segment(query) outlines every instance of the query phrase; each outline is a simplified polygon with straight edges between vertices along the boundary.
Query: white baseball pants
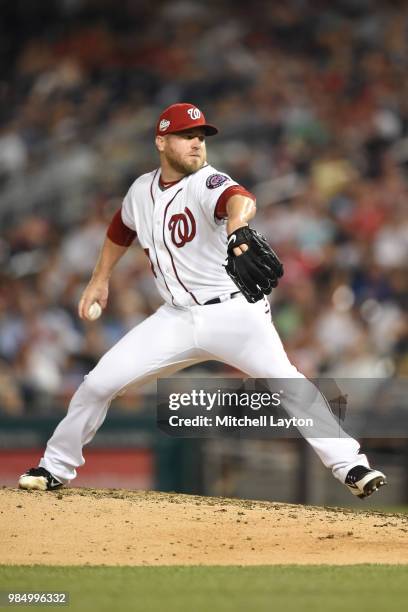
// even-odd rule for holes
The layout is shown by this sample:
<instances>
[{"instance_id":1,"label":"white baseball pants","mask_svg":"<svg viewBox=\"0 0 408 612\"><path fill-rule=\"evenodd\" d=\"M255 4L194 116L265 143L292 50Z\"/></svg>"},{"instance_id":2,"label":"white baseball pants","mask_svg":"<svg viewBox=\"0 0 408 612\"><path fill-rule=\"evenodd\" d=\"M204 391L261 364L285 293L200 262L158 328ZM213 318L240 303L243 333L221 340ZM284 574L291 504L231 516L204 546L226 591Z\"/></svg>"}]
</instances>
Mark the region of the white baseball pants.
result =
<instances>
[{"instance_id":1,"label":"white baseball pants","mask_svg":"<svg viewBox=\"0 0 408 612\"><path fill-rule=\"evenodd\" d=\"M253 378L305 378L289 361L277 332L271 322L267 300L251 304L242 296L218 304L197 306L186 309L177 309L166 304L129 332L103 356L95 368L86 376L71 400L67 414L57 427L39 464L64 483L76 478L76 468L85 463L82 453L83 446L91 441L104 420L111 401L119 392L131 384L143 385L148 380L162 376L167 376L189 365L208 360L217 360L235 367ZM313 408L313 415L324 423L325 431L333 431L333 437L306 438L326 467L332 469L334 476L343 482L349 469L358 464L369 466L366 456L359 453L359 443L342 432L342 437L338 437L339 427L319 392ZM301 407L293 407L291 416L302 417Z\"/></svg>"}]
</instances>

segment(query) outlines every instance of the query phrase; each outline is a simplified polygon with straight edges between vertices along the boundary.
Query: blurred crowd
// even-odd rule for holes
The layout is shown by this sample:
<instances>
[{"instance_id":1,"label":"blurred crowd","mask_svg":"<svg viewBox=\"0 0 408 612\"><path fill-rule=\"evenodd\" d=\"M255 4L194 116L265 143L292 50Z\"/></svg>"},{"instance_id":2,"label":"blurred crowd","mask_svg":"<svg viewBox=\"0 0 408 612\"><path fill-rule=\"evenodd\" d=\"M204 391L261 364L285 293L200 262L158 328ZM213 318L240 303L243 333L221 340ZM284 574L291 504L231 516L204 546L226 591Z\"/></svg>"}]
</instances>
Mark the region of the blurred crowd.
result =
<instances>
[{"instance_id":1,"label":"blurred crowd","mask_svg":"<svg viewBox=\"0 0 408 612\"><path fill-rule=\"evenodd\" d=\"M0 165L0 410L12 414L65 410L70 396L104 351L160 304L147 261L135 243L112 277L108 310L98 322L82 324L76 314L78 300L93 268L109 222L135 177L158 166L153 140L155 120L165 106L178 101L194 102L220 130L220 135L208 141L209 162L257 194L258 214L254 225L264 233L284 261L285 277L271 298L273 318L292 361L306 376L369 377L408 376L407 268L408 254L408 2L367 0L288 0L284 3L255 0L250 5L239 0L121 0L19 0L1 3ZM209 364L211 374L234 373L220 364Z\"/></svg>"}]
</instances>

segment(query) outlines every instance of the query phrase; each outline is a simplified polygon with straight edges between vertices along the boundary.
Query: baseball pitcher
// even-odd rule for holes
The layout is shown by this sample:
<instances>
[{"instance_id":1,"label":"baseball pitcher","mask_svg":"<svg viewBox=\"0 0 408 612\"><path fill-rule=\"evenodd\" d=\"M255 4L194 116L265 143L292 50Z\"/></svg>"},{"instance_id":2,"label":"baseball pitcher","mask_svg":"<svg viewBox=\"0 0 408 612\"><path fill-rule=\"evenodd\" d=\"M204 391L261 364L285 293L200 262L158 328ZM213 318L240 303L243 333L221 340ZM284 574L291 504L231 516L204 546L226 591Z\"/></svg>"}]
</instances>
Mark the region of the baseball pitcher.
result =
<instances>
[{"instance_id":1,"label":"baseball pitcher","mask_svg":"<svg viewBox=\"0 0 408 612\"><path fill-rule=\"evenodd\" d=\"M116 264L136 237L149 260L156 284L164 303L156 312L130 331L104 355L96 366L85 378L72 398L67 414L51 437L38 467L30 469L18 479L20 488L48 490L62 486L75 478L77 468L84 464L83 447L90 442L103 422L112 399L131 384L141 385L151 377L166 376L188 366L207 360L223 361L254 378L305 378L290 362L270 316L269 304L265 296L276 286L283 273L282 263L263 238L248 226L256 211L255 197L225 173L219 171L207 162L206 138L217 134L217 128L206 122L203 112L190 103L173 104L163 111L157 122L155 142L160 159L160 167L135 179L111 222L91 279L79 302L79 317L92 320L96 303L103 311L108 301L109 279ZM385 474L370 467L366 456L359 453L359 442L345 434L339 438L337 421L332 436L306 438L327 468L358 497L365 498L386 482ZM318 392L313 411L330 429L332 416L324 398ZM299 416L301 401L292 410Z\"/></svg>"}]
</instances>

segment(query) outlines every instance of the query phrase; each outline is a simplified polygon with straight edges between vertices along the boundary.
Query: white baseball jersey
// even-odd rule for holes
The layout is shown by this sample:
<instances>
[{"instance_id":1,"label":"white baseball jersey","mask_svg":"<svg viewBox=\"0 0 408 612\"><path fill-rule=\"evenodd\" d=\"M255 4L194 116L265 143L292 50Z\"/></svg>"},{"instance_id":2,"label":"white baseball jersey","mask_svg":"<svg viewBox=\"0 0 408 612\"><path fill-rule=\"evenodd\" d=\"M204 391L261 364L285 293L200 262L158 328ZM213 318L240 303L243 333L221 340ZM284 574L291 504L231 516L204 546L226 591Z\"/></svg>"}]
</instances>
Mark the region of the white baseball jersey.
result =
<instances>
[{"instance_id":1,"label":"white baseball jersey","mask_svg":"<svg viewBox=\"0 0 408 612\"><path fill-rule=\"evenodd\" d=\"M223 266L226 256L227 237L225 220L215 219L215 208L218 200L225 189L239 185L227 175L207 164L196 172L185 177L167 189L163 189L159 183L160 173L159 169L141 176L133 183L123 201L121 213L123 223L136 232L140 243L150 260L157 287L165 302L176 307L188 307L204 303L213 298L226 296L237 291L237 287L229 277Z\"/></svg>"}]
</instances>

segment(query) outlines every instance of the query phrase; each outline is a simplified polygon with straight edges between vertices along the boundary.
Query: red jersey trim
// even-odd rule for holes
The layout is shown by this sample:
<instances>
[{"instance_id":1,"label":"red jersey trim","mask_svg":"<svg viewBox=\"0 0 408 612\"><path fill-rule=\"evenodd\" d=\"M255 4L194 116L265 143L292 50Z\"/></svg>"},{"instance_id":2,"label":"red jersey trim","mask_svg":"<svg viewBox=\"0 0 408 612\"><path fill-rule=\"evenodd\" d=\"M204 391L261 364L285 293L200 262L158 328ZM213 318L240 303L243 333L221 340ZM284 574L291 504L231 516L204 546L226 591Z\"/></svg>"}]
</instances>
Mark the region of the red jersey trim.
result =
<instances>
[{"instance_id":1,"label":"red jersey trim","mask_svg":"<svg viewBox=\"0 0 408 612\"><path fill-rule=\"evenodd\" d=\"M159 173L159 167L155 172L152 180L150 186L150 193L153 204L154 206L155 202L153 194L153 185L156 178L158 171Z\"/></svg>"},{"instance_id":2,"label":"red jersey trim","mask_svg":"<svg viewBox=\"0 0 408 612\"><path fill-rule=\"evenodd\" d=\"M169 254L176 279L183 288L193 299L198 306L199 303L195 296L184 284L181 280L178 274L172 254L167 244L165 239L165 235L166 217L168 209L170 205L176 197L182 190L182 188L177 191L177 192L171 200L167 204L164 212L163 227L163 242Z\"/></svg>"},{"instance_id":3,"label":"red jersey trim","mask_svg":"<svg viewBox=\"0 0 408 612\"><path fill-rule=\"evenodd\" d=\"M165 182L162 179L161 175L160 175L158 183L159 183L159 186L161 189L163 191L176 184L180 182L184 177L181 178L175 181Z\"/></svg>"},{"instance_id":4,"label":"red jersey trim","mask_svg":"<svg viewBox=\"0 0 408 612\"><path fill-rule=\"evenodd\" d=\"M110 224L107 230L107 236L111 241L120 246L129 246L133 242L137 235L136 232L124 224L121 215L121 208L115 214L112 219Z\"/></svg>"},{"instance_id":5,"label":"red jersey trim","mask_svg":"<svg viewBox=\"0 0 408 612\"><path fill-rule=\"evenodd\" d=\"M214 214L215 218L219 219L223 219L227 217L227 211L226 206L229 198L235 195L241 195L249 198L256 202L256 196L250 192L243 187L239 185L235 185L226 189L220 196L216 204Z\"/></svg>"},{"instance_id":6,"label":"red jersey trim","mask_svg":"<svg viewBox=\"0 0 408 612\"><path fill-rule=\"evenodd\" d=\"M157 251L154 238L153 223L151 232L152 236L152 242L158 270L159 270L162 277L167 290L171 297L173 305L175 304L174 297L167 284L166 278L161 269ZM160 168L158 168L155 172L150 185L150 193L153 205L153 208L155 205L155 201L153 193L153 185Z\"/></svg>"}]
</instances>

